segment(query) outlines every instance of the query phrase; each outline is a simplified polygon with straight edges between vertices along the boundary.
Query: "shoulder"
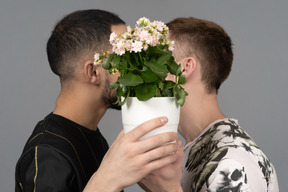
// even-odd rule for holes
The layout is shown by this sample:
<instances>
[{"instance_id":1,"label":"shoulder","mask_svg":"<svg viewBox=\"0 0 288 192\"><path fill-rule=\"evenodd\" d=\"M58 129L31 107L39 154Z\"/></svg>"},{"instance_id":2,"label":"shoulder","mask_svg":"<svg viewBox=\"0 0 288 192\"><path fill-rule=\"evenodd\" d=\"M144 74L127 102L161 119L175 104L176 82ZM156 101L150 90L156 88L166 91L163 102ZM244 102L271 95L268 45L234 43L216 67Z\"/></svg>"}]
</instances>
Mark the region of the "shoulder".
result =
<instances>
[{"instance_id":1,"label":"shoulder","mask_svg":"<svg viewBox=\"0 0 288 192\"><path fill-rule=\"evenodd\" d=\"M48 147L49 146L55 150L57 149L58 151L68 155L73 156L76 150L75 148L80 144L78 143L83 143L83 142L79 136L79 134L80 134L78 130L70 126L58 116L53 116L53 114L49 114L44 120L42 120L37 124L27 142L24 147L23 154L27 152L27 151L34 150L36 146L44 146Z\"/></svg>"},{"instance_id":2,"label":"shoulder","mask_svg":"<svg viewBox=\"0 0 288 192\"><path fill-rule=\"evenodd\" d=\"M213 171L207 180L207 188L213 191L215 189L226 189L244 191L248 190L255 191L267 191L267 186L268 184L263 174L262 170L259 166L258 161L253 158L245 151L240 150L235 148L229 148L225 157L218 161L210 162L206 165L206 167L210 166L213 170Z\"/></svg>"},{"instance_id":3,"label":"shoulder","mask_svg":"<svg viewBox=\"0 0 288 192\"><path fill-rule=\"evenodd\" d=\"M16 187L18 185L25 189L25 191L31 191L36 189L41 191L41 189L43 190L55 188L56 189L69 189L73 182L75 176L75 172L69 160L65 156L65 155L58 150L50 146L44 145L39 145L32 148L30 148L27 152L22 155L17 164L16 169Z\"/></svg>"},{"instance_id":4,"label":"shoulder","mask_svg":"<svg viewBox=\"0 0 288 192\"><path fill-rule=\"evenodd\" d=\"M31 148L21 155L21 156L18 161L17 166L18 169L26 169L32 164L38 165L47 163L51 166L59 166L65 165L65 167L71 167L71 166L68 159L65 154L60 151L57 149L48 145L38 145L32 148Z\"/></svg>"},{"instance_id":5,"label":"shoulder","mask_svg":"<svg viewBox=\"0 0 288 192\"><path fill-rule=\"evenodd\" d=\"M273 178L276 178L276 174L273 166L270 161L250 137L238 124L237 120L228 119L219 121L211 125L209 129L194 142L186 146L185 151L184 160L185 164L183 166L185 167L184 172L187 175L192 175L193 181L198 189L206 183L211 188L224 187L223 189L231 187L236 187L240 186L244 189L249 187L254 191L259 189L259 185L266 187L273 183Z\"/></svg>"},{"instance_id":6,"label":"shoulder","mask_svg":"<svg viewBox=\"0 0 288 192\"><path fill-rule=\"evenodd\" d=\"M225 158L216 163L210 164L205 167L209 166L213 168L213 172L207 180L206 185L207 183L207 188L211 191L217 191L222 189L226 189L228 191L245 191L250 189L250 187L248 183L246 170L244 166L236 160L232 159Z\"/></svg>"},{"instance_id":7,"label":"shoulder","mask_svg":"<svg viewBox=\"0 0 288 192\"><path fill-rule=\"evenodd\" d=\"M71 127L67 127L67 125L59 123L57 119L53 119L50 114L43 120L38 123L34 129L33 132L25 145L24 149L20 157L18 162L24 164L33 162L36 156L40 158L40 162L57 160L62 161L58 163L60 163L65 161L70 163L74 167L79 167L80 159L80 155L79 154L85 146L85 141L79 136L79 132L76 132L75 129L68 129ZM41 159L42 155L44 155L46 159Z\"/></svg>"}]
</instances>

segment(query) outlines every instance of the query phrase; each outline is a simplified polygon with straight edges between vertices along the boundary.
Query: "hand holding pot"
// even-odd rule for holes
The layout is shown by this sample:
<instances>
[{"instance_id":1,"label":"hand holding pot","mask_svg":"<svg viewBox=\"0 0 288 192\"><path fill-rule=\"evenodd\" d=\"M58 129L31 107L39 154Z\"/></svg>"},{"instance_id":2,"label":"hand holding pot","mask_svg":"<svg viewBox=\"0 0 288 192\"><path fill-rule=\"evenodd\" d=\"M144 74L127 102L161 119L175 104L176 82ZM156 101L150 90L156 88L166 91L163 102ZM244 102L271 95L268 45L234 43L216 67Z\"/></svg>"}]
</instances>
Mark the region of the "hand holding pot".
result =
<instances>
[{"instance_id":1,"label":"hand holding pot","mask_svg":"<svg viewBox=\"0 0 288 192\"><path fill-rule=\"evenodd\" d=\"M138 140L149 132L157 128L166 124L168 120L166 117L161 117L144 122L125 135L122 130L104 157L100 166L96 173L92 176L85 189L85 192L92 190L99 191L120 191L124 188L138 182L147 175L153 171L173 163L176 161L177 157L176 152L179 148L179 144L175 142L173 143L169 143L176 140L178 136L176 132L170 132L159 134L143 140Z\"/></svg>"}]
</instances>

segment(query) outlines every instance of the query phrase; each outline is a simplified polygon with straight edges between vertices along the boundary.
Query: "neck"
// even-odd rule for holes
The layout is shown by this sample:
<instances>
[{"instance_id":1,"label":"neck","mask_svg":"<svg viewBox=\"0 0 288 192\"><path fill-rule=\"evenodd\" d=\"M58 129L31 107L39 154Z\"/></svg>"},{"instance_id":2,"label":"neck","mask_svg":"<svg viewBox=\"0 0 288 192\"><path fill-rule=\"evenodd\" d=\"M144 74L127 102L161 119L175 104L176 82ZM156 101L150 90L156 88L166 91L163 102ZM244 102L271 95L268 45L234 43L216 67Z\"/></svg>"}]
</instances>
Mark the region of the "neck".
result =
<instances>
[{"instance_id":1,"label":"neck","mask_svg":"<svg viewBox=\"0 0 288 192\"><path fill-rule=\"evenodd\" d=\"M186 141L186 143L193 141L196 137L200 135L203 130L210 124L216 120L225 118L225 116L220 110L218 106L217 99L217 94L209 94L205 93L200 95L199 92L193 91L195 92L190 91L187 97L184 105L181 109L180 121L179 126L179 131Z\"/></svg>"},{"instance_id":2,"label":"neck","mask_svg":"<svg viewBox=\"0 0 288 192\"><path fill-rule=\"evenodd\" d=\"M77 87L77 89L69 90L69 91L61 89L61 91L56 101L55 109L53 113L64 117L78 124L91 130L96 130L99 122L107 110L107 106L103 106L102 102L100 102L100 97L94 93L94 95L89 92L82 87Z\"/></svg>"}]
</instances>

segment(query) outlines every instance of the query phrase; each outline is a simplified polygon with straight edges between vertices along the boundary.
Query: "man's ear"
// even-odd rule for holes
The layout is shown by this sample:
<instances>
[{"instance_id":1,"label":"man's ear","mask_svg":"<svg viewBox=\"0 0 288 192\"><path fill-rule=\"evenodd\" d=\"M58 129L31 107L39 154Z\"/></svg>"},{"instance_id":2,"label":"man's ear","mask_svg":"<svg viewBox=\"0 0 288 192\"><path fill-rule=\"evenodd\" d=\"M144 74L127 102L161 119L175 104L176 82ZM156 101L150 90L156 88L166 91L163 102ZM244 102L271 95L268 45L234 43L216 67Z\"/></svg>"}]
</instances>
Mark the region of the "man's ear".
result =
<instances>
[{"instance_id":1,"label":"man's ear","mask_svg":"<svg viewBox=\"0 0 288 192\"><path fill-rule=\"evenodd\" d=\"M181 64L181 68L182 74L186 76L186 78L189 78L195 69L196 67L196 59L193 57L184 57L186 58L182 59Z\"/></svg>"},{"instance_id":2,"label":"man's ear","mask_svg":"<svg viewBox=\"0 0 288 192\"><path fill-rule=\"evenodd\" d=\"M86 79L88 79L88 81L94 84L96 84L100 83L100 76L101 78L100 68L99 66L95 66L92 60L91 61L87 61L84 66L85 76Z\"/></svg>"}]
</instances>

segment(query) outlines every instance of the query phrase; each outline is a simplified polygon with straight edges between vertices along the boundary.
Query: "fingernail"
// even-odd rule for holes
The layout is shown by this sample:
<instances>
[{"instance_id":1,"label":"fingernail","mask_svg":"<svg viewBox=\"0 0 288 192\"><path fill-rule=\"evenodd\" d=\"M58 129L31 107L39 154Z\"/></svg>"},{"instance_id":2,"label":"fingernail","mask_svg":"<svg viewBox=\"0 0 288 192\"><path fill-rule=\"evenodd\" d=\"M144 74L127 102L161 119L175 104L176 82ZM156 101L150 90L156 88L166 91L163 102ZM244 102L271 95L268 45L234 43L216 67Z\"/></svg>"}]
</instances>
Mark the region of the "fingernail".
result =
<instances>
[{"instance_id":1,"label":"fingernail","mask_svg":"<svg viewBox=\"0 0 288 192\"><path fill-rule=\"evenodd\" d=\"M178 142L179 149L180 148L182 148L182 143L180 139Z\"/></svg>"},{"instance_id":2,"label":"fingernail","mask_svg":"<svg viewBox=\"0 0 288 192\"><path fill-rule=\"evenodd\" d=\"M178 139L178 134L176 133L174 133L174 138L177 139Z\"/></svg>"},{"instance_id":3,"label":"fingernail","mask_svg":"<svg viewBox=\"0 0 288 192\"><path fill-rule=\"evenodd\" d=\"M166 117L162 117L164 118L161 118L161 122L164 124L168 122L168 119Z\"/></svg>"}]
</instances>

